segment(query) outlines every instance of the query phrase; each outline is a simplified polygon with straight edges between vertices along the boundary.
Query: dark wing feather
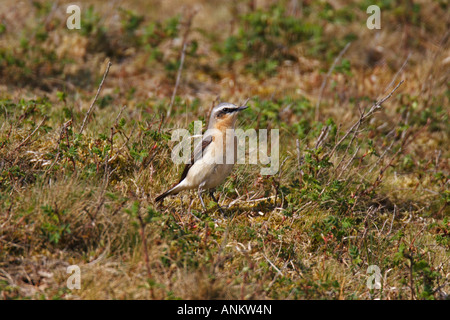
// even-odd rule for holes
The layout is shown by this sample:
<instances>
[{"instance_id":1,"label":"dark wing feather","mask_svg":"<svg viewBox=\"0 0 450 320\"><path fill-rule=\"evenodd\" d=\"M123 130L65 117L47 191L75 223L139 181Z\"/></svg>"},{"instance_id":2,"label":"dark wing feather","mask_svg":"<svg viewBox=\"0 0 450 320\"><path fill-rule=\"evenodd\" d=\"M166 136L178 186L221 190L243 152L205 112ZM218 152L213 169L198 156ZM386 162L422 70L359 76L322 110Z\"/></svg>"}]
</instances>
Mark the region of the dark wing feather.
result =
<instances>
[{"instance_id":1,"label":"dark wing feather","mask_svg":"<svg viewBox=\"0 0 450 320\"><path fill-rule=\"evenodd\" d=\"M212 137L211 136L207 136L202 140L201 144L199 144L195 147L193 155L192 155L190 163L186 165L182 173L179 183L183 180L185 179L189 170L197 159L200 159L200 155L202 154L212 141Z\"/></svg>"}]
</instances>

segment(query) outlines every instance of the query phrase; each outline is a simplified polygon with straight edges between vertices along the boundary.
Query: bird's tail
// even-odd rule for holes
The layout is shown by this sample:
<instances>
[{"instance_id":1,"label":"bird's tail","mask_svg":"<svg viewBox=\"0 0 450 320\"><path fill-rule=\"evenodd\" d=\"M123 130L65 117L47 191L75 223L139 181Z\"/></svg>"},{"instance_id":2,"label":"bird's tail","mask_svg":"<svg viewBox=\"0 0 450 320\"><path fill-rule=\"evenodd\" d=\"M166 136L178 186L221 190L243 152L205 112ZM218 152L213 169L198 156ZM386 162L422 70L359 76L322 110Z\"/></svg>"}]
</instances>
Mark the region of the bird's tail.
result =
<instances>
[{"instance_id":1,"label":"bird's tail","mask_svg":"<svg viewBox=\"0 0 450 320\"><path fill-rule=\"evenodd\" d=\"M159 202L164 200L167 196L176 194L180 192L181 190L180 186L178 183L177 185L155 198L155 202Z\"/></svg>"}]
</instances>

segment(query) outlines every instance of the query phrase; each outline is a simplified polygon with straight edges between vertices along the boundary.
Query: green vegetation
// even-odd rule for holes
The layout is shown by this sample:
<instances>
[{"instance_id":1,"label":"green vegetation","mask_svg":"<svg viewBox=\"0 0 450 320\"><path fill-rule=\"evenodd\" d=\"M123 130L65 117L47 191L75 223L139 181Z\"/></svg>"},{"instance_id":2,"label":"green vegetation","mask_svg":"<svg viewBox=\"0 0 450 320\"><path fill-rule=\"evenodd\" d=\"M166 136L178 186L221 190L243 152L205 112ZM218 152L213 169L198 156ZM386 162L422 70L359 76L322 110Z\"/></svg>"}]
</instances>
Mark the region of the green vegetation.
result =
<instances>
[{"instance_id":1,"label":"green vegetation","mask_svg":"<svg viewBox=\"0 0 450 320\"><path fill-rule=\"evenodd\" d=\"M231 2L199 1L203 6L182 9L173 1L140 1L139 6L88 1L81 4L81 30L67 30L65 7L43 0L24 3L19 9L12 0L3 4L9 13L0 23L0 299L450 299L449 141L448 39L444 23L449 8L446 1L378 1L382 12L382 30L366 29L366 8L372 1L351 1L341 5L323 1L256 1ZM193 121L207 119L211 106L221 100L238 104L249 98L249 107L239 118L238 128L280 129L280 171L272 176L260 175L260 165L237 165L229 179L215 193L227 214L223 217L210 197L204 196L208 210L204 212L195 191L168 198L158 207L152 199L178 180L183 168L171 163L172 131L178 128L193 130ZM66 267L75 264L81 267L81 290L66 288ZM369 289L366 285L371 264L381 270L381 289ZM83 130L82 125L110 60L112 65ZM376 108L376 103L392 92L391 96ZM336 59L350 41L348 51Z\"/></svg>"}]
</instances>

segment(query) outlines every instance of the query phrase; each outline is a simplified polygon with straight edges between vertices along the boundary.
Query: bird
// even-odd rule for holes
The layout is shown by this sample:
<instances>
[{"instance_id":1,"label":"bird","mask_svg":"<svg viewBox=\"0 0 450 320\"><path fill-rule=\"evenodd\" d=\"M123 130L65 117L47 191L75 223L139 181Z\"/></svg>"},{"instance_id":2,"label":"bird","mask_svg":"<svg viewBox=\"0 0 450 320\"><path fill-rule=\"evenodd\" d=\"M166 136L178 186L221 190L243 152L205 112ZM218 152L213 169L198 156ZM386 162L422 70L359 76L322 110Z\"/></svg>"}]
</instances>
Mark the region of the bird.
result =
<instances>
[{"instance_id":1,"label":"bird","mask_svg":"<svg viewBox=\"0 0 450 320\"><path fill-rule=\"evenodd\" d=\"M203 136L202 141L195 147L190 163L186 164L184 170L178 183L174 186L155 198L155 203L162 202L168 195L175 195L184 190L197 189L202 206L206 210L202 197L202 192L208 190L211 197L216 202L221 213L225 214L214 195L215 188L221 184L230 174L236 161L236 145L235 126L238 114L243 110L247 109L247 100L241 107L234 104L225 102L219 104L212 109L207 130ZM232 161L227 160L227 153L232 150L234 157Z\"/></svg>"}]
</instances>

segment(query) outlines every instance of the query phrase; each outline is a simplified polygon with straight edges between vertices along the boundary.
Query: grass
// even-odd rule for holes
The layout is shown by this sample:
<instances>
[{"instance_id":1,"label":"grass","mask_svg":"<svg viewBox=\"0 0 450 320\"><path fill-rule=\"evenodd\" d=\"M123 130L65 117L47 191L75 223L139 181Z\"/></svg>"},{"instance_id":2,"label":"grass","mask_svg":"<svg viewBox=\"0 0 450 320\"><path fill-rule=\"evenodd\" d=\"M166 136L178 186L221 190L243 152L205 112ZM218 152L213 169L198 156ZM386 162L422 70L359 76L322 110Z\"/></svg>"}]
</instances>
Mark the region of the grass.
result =
<instances>
[{"instance_id":1,"label":"grass","mask_svg":"<svg viewBox=\"0 0 450 320\"><path fill-rule=\"evenodd\" d=\"M7 15L0 23L0 298L6 299L448 299L450 228L449 215L448 36L444 23L449 6L445 1L381 3L382 30L366 29L365 3L349 1L341 5L310 1L295 7L295 1L226 2L184 1L190 12L184 15L177 1L106 5L98 1L82 2L82 30L67 30L65 8L46 1L29 2L18 8L12 1L5 3ZM238 165L216 194L227 215L223 217L211 198L204 196L208 210L204 212L195 192L185 192L157 206L152 199L178 180L183 168L170 162L171 134L175 128L192 129L193 120L206 120L211 106L219 100L239 103L250 97L249 108L239 116L238 128L280 128L280 171L272 176L261 176L259 165ZM66 269L71 264L81 268L81 289L68 289ZM381 271L381 289L369 289L367 284L373 264ZM105 73L108 61L113 62L85 125L84 121ZM342 58L336 59L349 42ZM389 98L373 109L385 97Z\"/></svg>"}]
</instances>

